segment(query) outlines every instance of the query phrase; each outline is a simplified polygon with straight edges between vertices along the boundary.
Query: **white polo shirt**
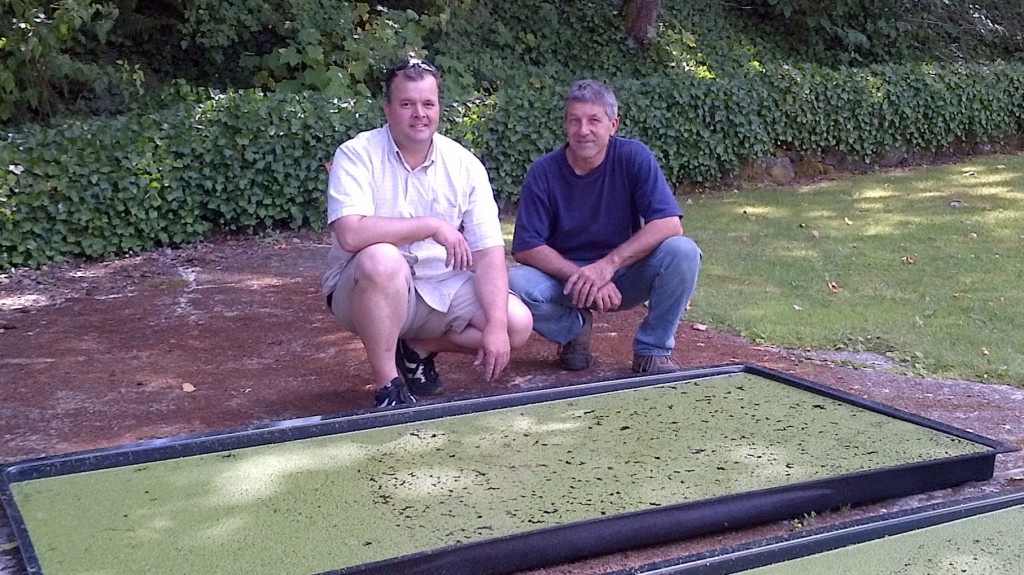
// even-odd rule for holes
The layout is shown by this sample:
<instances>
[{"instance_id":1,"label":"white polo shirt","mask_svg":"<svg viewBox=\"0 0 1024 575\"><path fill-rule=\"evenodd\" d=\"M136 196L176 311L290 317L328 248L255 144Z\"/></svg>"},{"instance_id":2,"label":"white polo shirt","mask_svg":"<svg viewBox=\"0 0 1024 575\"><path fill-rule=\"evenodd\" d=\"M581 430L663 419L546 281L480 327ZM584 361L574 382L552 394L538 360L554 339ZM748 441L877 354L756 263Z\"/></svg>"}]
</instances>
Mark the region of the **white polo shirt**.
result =
<instances>
[{"instance_id":1,"label":"white polo shirt","mask_svg":"<svg viewBox=\"0 0 1024 575\"><path fill-rule=\"evenodd\" d=\"M353 215L400 218L420 216L434 216L462 231L472 251L504 245L497 207L485 168L477 157L455 141L435 133L426 162L413 171L403 159L390 134L388 126L358 134L340 146L334 154L327 193L327 224L341 217ZM445 265L446 249L429 237L429 239L397 246L413 264L415 289L430 307L446 312L455 293L470 276ZM355 254L343 250L332 231L332 244L323 281L323 293L329 293L333 290L341 271Z\"/></svg>"}]
</instances>

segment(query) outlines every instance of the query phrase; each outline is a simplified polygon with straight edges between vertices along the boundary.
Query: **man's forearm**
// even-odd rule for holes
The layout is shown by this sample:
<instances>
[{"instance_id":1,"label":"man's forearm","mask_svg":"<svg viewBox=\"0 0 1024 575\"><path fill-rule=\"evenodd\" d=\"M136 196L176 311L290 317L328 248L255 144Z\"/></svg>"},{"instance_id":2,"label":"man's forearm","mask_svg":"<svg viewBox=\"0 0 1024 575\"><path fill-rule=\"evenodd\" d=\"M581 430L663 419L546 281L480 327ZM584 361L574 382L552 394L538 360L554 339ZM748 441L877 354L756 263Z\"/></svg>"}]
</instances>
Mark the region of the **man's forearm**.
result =
<instances>
[{"instance_id":1,"label":"man's forearm","mask_svg":"<svg viewBox=\"0 0 1024 575\"><path fill-rule=\"evenodd\" d=\"M554 249L546 245L542 245L525 251L514 254L516 261L520 263L537 269L564 282L578 270L579 266L565 258Z\"/></svg>"},{"instance_id":2,"label":"man's forearm","mask_svg":"<svg viewBox=\"0 0 1024 575\"><path fill-rule=\"evenodd\" d=\"M334 221L330 225L342 248L350 252L357 252L371 245L379 243L389 243L397 245L405 245L432 237L437 231L439 220L429 216L406 218L394 218L374 216L345 216Z\"/></svg>"},{"instance_id":3,"label":"man's forearm","mask_svg":"<svg viewBox=\"0 0 1024 575\"><path fill-rule=\"evenodd\" d=\"M650 255L662 242L671 237L682 235L682 226L679 217L668 217L650 221L630 238L607 255L603 259L616 270L626 267Z\"/></svg>"}]
</instances>

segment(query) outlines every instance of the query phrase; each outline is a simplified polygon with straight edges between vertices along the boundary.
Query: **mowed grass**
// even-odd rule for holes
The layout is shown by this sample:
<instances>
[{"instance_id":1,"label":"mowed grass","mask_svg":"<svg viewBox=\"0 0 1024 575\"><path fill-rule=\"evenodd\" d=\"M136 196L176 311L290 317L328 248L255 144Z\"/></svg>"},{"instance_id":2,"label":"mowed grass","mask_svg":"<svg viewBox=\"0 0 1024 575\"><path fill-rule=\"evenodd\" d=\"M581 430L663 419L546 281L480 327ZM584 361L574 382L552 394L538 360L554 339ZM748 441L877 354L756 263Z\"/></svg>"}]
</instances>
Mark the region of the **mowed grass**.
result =
<instances>
[{"instance_id":1,"label":"mowed grass","mask_svg":"<svg viewBox=\"0 0 1024 575\"><path fill-rule=\"evenodd\" d=\"M888 356L904 373L1024 385L1024 297L1021 292L1024 260L1024 156L977 157L963 163L860 176L795 188L746 189L728 193L681 197L686 234L695 239L706 255L688 319L765 344L783 347L874 352Z\"/></svg>"}]
</instances>

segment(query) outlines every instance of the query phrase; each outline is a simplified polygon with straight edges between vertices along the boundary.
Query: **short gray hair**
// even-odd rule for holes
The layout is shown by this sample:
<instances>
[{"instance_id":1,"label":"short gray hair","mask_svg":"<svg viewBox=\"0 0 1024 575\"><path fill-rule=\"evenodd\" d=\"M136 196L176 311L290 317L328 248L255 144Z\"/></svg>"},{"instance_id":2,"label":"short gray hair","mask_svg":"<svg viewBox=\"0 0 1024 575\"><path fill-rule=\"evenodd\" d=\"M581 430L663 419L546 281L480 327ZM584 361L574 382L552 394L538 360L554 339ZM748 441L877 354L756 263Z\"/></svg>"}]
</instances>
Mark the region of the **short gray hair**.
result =
<instances>
[{"instance_id":1,"label":"short gray hair","mask_svg":"<svg viewBox=\"0 0 1024 575\"><path fill-rule=\"evenodd\" d=\"M595 103L603 105L610 121L614 119L618 116L618 104L612 88L605 84L595 80L585 79L574 82L570 88L565 99L565 105L567 109L569 102L578 102Z\"/></svg>"}]
</instances>

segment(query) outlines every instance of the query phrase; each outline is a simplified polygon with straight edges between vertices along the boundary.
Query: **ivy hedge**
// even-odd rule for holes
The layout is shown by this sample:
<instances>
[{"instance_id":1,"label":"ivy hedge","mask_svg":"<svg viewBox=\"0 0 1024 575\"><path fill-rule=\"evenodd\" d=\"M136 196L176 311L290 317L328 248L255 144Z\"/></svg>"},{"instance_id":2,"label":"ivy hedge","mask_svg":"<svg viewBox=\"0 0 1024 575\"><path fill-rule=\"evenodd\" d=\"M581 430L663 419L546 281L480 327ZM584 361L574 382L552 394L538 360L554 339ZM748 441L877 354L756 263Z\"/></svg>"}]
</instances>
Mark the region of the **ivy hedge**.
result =
<instances>
[{"instance_id":1,"label":"ivy hedge","mask_svg":"<svg viewBox=\"0 0 1024 575\"><path fill-rule=\"evenodd\" d=\"M189 94L181 102L157 112L68 120L7 135L0 145L0 268L38 267L73 258L100 258L197 241L215 231L255 232L272 228L323 228L327 161L339 143L359 132L382 124L381 104L371 100L341 100L314 93L289 94L244 90L209 95ZM943 150L960 141L995 141L1024 135L1024 68L1018 65L915 64L841 68L751 64L739 72L718 77L675 70L657 76L608 78L620 97L621 134L642 139L655 151L671 184L711 184L738 171L743 162L786 150L805 152L835 151L870 161L877 155L897 148ZM570 79L537 76L526 84L505 84L488 97L449 95L442 131L466 144L484 161L501 202L514 201L530 161L562 143L561 106Z\"/></svg>"}]
</instances>

